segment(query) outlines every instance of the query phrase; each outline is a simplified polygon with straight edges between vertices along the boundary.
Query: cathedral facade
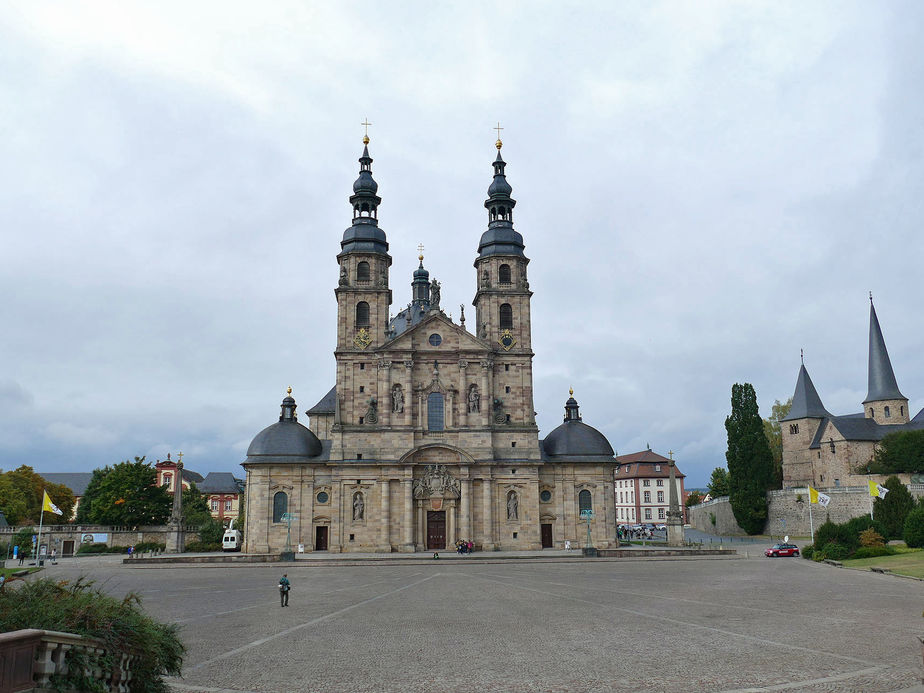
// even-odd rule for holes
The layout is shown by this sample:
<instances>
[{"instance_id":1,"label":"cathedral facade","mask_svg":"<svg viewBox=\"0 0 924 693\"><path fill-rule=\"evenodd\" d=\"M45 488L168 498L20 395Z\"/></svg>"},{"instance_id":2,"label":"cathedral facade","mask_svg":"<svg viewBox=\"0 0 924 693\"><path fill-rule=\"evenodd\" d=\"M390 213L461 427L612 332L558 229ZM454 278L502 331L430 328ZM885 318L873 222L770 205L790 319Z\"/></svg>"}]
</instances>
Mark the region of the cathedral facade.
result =
<instances>
[{"instance_id":1,"label":"cathedral facade","mask_svg":"<svg viewBox=\"0 0 924 693\"><path fill-rule=\"evenodd\" d=\"M334 291L337 300L336 383L308 412L309 427L299 423L292 393L283 400L280 420L257 434L247 451L245 552L260 553L296 550L407 552L451 549L457 541L470 541L480 550L522 550L585 544L588 522L596 548L617 546L613 478L617 461L606 437L582 421L576 400L568 398L563 423L540 441L534 410L530 309L531 295L523 237L513 226L513 200L499 141L487 200L488 228L481 236L474 262L474 330L466 328L464 314L457 325L440 307L440 283L430 278L422 257L411 279L411 302L392 318L391 258L385 232L378 226L379 197L366 138L351 198L353 221L343 234Z\"/></svg>"}]
</instances>

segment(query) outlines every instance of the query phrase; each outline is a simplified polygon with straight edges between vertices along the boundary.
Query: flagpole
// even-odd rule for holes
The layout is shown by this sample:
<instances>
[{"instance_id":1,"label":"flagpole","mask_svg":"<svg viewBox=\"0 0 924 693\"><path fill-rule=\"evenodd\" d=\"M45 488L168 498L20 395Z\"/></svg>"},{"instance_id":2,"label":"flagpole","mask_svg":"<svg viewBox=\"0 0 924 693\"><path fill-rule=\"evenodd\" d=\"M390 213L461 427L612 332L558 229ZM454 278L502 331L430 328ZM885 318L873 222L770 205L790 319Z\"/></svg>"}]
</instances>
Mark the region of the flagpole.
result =
<instances>
[{"instance_id":1,"label":"flagpole","mask_svg":"<svg viewBox=\"0 0 924 693\"><path fill-rule=\"evenodd\" d=\"M809 488L809 502L808 504L809 508L810 530L812 544L814 545L814 532L812 512L811 490Z\"/></svg>"},{"instance_id":2,"label":"flagpole","mask_svg":"<svg viewBox=\"0 0 924 693\"><path fill-rule=\"evenodd\" d=\"M43 489L42 503L40 509L40 523L35 550L36 552L35 559L37 567L39 564L39 557L41 541L41 536L43 523L44 507L45 489Z\"/></svg>"},{"instance_id":3,"label":"flagpole","mask_svg":"<svg viewBox=\"0 0 924 693\"><path fill-rule=\"evenodd\" d=\"M874 507L873 498L870 487L871 483L870 481L869 466L868 468L867 476L868 484L868 490L870 506L870 512L871 520L874 520Z\"/></svg>"}]
</instances>

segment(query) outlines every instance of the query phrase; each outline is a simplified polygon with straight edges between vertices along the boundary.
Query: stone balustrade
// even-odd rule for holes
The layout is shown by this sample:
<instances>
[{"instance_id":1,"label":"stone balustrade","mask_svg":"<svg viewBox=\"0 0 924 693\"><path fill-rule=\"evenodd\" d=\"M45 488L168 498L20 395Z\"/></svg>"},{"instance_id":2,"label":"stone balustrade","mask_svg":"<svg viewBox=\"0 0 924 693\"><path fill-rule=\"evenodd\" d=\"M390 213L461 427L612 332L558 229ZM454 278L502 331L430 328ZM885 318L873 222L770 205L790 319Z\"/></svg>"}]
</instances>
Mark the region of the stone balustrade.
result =
<instances>
[{"instance_id":1,"label":"stone balustrade","mask_svg":"<svg viewBox=\"0 0 924 693\"><path fill-rule=\"evenodd\" d=\"M70 667L76 665L73 655L79 652L91 663L107 652L100 641L82 636L61 632L31 629L0 633L0 693L40 693L53 690L52 677L71 674ZM102 682L110 693L127 693L129 690L131 655L115 653L115 665L111 671L105 671L91 664L83 673L89 679Z\"/></svg>"}]
</instances>

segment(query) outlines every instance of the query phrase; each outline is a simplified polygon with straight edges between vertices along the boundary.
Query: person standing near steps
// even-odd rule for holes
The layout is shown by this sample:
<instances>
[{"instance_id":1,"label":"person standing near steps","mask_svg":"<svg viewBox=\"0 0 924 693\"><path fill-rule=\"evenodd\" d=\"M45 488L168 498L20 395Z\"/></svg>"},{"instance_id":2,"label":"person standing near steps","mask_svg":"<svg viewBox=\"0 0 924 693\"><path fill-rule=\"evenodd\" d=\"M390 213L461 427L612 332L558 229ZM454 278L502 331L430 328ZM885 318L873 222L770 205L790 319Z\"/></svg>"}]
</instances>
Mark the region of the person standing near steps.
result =
<instances>
[{"instance_id":1,"label":"person standing near steps","mask_svg":"<svg viewBox=\"0 0 924 693\"><path fill-rule=\"evenodd\" d=\"M290 586L290 582L287 578L287 574L284 574L279 581L280 598L281 602L281 607L287 607L288 603Z\"/></svg>"}]
</instances>

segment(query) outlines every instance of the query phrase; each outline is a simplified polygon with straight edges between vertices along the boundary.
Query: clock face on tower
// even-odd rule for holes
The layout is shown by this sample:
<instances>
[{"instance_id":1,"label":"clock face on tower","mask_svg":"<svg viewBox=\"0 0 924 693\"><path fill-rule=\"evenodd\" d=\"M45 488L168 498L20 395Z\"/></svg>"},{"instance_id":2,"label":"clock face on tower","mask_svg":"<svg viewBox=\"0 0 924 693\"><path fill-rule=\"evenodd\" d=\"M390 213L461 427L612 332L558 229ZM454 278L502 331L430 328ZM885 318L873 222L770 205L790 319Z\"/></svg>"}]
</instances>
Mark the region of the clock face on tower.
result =
<instances>
[{"instance_id":1,"label":"clock face on tower","mask_svg":"<svg viewBox=\"0 0 924 693\"><path fill-rule=\"evenodd\" d=\"M500 337L498 341L505 351L509 351L516 343L516 339L514 337L510 329L504 329L501 333Z\"/></svg>"}]
</instances>

